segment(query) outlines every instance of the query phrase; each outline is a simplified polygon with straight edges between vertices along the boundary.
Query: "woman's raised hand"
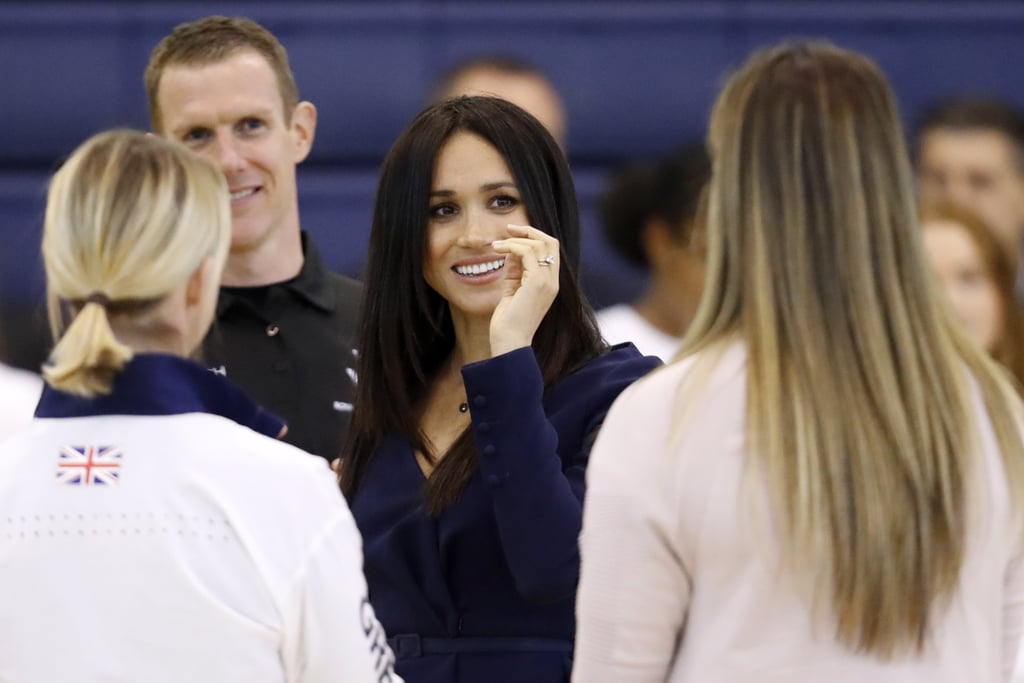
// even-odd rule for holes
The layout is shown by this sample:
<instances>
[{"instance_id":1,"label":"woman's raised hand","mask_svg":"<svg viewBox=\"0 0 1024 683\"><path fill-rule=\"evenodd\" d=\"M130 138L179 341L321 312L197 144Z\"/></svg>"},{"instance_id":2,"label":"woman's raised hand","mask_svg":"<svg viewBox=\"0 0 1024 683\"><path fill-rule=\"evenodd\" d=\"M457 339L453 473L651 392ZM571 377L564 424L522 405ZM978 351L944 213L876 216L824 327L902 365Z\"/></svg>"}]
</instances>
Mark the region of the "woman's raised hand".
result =
<instances>
[{"instance_id":1,"label":"woman's raised hand","mask_svg":"<svg viewBox=\"0 0 1024 683\"><path fill-rule=\"evenodd\" d=\"M506 264L503 297L495 309L490 321L490 341L492 357L532 343L533 336L557 295L559 284L560 253L558 240L534 227L508 224L509 237L493 242L493 248L497 253L506 254L510 262Z\"/></svg>"}]
</instances>

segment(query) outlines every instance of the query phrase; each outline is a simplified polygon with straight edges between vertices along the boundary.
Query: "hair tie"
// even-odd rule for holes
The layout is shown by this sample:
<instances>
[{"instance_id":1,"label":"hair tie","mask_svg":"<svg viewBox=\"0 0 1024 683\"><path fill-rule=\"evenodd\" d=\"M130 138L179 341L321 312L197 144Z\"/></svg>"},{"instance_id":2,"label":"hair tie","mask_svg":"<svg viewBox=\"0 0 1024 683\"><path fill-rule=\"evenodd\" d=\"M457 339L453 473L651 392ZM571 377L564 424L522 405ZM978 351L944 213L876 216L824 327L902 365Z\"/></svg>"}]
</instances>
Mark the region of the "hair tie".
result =
<instances>
[{"instance_id":1,"label":"hair tie","mask_svg":"<svg viewBox=\"0 0 1024 683\"><path fill-rule=\"evenodd\" d=\"M101 292L97 291L85 298L83 306L92 303L97 304L106 309L110 302L110 300L106 295Z\"/></svg>"}]
</instances>

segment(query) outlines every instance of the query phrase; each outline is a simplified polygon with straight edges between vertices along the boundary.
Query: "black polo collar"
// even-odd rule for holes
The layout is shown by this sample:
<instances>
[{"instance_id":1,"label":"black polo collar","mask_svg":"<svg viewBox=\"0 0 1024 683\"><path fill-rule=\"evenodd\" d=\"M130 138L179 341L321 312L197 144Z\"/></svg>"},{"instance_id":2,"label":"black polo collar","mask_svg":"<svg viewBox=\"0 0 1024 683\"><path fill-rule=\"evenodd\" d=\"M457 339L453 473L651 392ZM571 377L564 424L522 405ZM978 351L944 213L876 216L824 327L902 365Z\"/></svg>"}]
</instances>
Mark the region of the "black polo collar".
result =
<instances>
[{"instance_id":1,"label":"black polo collar","mask_svg":"<svg viewBox=\"0 0 1024 683\"><path fill-rule=\"evenodd\" d=\"M265 435L277 438L285 423L250 399L242 390L224 378L191 361L175 356L160 354L138 354L117 374L110 394L93 398L86 398L45 387L35 413L38 418L64 418L112 415L172 415L199 412L222 416Z\"/></svg>"},{"instance_id":2,"label":"black polo collar","mask_svg":"<svg viewBox=\"0 0 1024 683\"><path fill-rule=\"evenodd\" d=\"M262 286L266 288L277 287L288 289L313 306L327 312L333 311L336 305L335 291L327 284L327 270L319 251L306 232L301 232L303 256L303 265L296 277L286 281ZM217 307L217 316L221 315L239 299L232 290L244 288L221 287Z\"/></svg>"}]
</instances>

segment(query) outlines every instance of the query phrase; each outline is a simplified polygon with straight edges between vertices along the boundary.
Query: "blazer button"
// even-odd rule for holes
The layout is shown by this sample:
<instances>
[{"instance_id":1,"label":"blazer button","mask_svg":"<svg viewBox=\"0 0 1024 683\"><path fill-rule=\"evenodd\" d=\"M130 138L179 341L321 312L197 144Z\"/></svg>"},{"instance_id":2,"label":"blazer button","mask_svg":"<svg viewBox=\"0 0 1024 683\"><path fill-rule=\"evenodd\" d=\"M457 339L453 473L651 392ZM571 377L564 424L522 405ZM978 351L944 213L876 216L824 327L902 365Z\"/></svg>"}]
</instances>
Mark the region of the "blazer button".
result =
<instances>
[{"instance_id":1,"label":"blazer button","mask_svg":"<svg viewBox=\"0 0 1024 683\"><path fill-rule=\"evenodd\" d=\"M473 400L474 406L482 408L487 405L487 400L485 396L481 395L476 395Z\"/></svg>"},{"instance_id":2,"label":"blazer button","mask_svg":"<svg viewBox=\"0 0 1024 683\"><path fill-rule=\"evenodd\" d=\"M492 444L487 444L482 450L483 454L487 456L492 456L495 452L495 446Z\"/></svg>"},{"instance_id":3,"label":"blazer button","mask_svg":"<svg viewBox=\"0 0 1024 683\"><path fill-rule=\"evenodd\" d=\"M272 337L277 336L280 331L278 325L274 324L269 324L266 329L266 333L268 337Z\"/></svg>"},{"instance_id":4,"label":"blazer button","mask_svg":"<svg viewBox=\"0 0 1024 683\"><path fill-rule=\"evenodd\" d=\"M487 484L492 488L498 488L501 484L500 478L496 475L492 474L487 477Z\"/></svg>"},{"instance_id":5,"label":"blazer button","mask_svg":"<svg viewBox=\"0 0 1024 683\"><path fill-rule=\"evenodd\" d=\"M477 425L477 430L481 433L488 433L490 430L490 424L486 422L482 422Z\"/></svg>"}]
</instances>

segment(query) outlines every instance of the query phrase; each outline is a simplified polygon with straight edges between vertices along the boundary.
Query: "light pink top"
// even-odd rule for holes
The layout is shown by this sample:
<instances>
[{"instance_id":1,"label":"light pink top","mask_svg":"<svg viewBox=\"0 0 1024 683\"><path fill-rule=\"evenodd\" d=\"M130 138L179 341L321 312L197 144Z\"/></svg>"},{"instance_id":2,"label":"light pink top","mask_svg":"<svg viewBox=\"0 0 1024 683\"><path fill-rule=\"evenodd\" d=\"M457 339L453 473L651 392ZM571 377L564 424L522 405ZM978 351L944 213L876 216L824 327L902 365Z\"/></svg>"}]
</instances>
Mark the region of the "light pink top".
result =
<instances>
[{"instance_id":1,"label":"light pink top","mask_svg":"<svg viewBox=\"0 0 1024 683\"><path fill-rule=\"evenodd\" d=\"M834 640L830 611L813 619L807 582L778 571L778 539L771 526L765 490L741 476L745 459L746 354L742 344L728 346L700 393L670 450L667 446L680 418L675 395L694 358L658 370L623 393L609 414L591 455L581 544L582 566L577 608L578 618L574 683L618 682L783 683L822 681L829 683L972 683L1009 680L1020 634L1024 594L1024 563L1019 562L1021 527L1010 518L1008 495L999 453L979 395L974 395L981 431L983 477L987 484L971 526L959 591L936 623L933 639L922 656L887 664L844 648Z\"/></svg>"}]
</instances>

